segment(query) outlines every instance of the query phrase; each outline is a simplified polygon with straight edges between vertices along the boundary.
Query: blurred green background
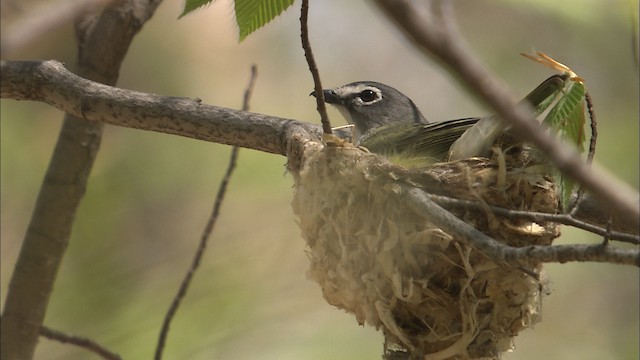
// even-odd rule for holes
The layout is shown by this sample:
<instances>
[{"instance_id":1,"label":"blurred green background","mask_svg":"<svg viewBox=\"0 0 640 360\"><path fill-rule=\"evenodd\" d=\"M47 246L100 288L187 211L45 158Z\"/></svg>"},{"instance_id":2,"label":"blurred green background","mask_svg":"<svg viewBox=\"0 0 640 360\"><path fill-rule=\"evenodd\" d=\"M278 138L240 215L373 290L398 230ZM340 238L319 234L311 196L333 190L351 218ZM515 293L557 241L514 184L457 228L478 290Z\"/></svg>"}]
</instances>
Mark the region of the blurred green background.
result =
<instances>
[{"instance_id":1,"label":"blurred green background","mask_svg":"<svg viewBox=\"0 0 640 360\"><path fill-rule=\"evenodd\" d=\"M162 319L191 260L231 150L225 146L168 135L108 126L56 285L45 322L49 327L92 338L129 359L151 359ZM170 359L380 359L383 337L370 327L360 328L353 317L325 303L318 286L305 278L307 263L304 244L291 209L292 179L285 171L283 157L244 149L201 268L172 325L164 358ZM517 55L522 51L540 50L571 66L583 79L594 100L599 121L597 163L638 188L638 67L634 64L632 18L637 15L637 1L587 0L569 1L456 1L459 25L470 45L498 75L523 96L552 72ZM259 75L251 103L252 111L318 123L314 100L308 96L313 87L299 43L299 2L273 22L238 45L231 1L221 1L177 21L182 1L166 0L135 40L121 70L120 87L165 95L199 97L206 103L239 109L251 64L258 64ZM366 1L312 1L310 15L311 39L325 88L357 80L375 80L393 85L411 97L431 121L486 114L485 110L434 61L426 60ZM516 337L516 351L503 359L638 359L638 269L629 266L571 263L546 265L554 290L545 300L543 322ZM44 104L1 100L1 286L3 303L11 272L64 114ZM71 24L43 38L11 59L59 59L72 67L76 56ZM74 347L41 339L35 359L98 359L94 355ZM558 243L597 243L602 239L583 232L565 228ZM330 111L335 126L344 123L336 111Z\"/></svg>"}]
</instances>

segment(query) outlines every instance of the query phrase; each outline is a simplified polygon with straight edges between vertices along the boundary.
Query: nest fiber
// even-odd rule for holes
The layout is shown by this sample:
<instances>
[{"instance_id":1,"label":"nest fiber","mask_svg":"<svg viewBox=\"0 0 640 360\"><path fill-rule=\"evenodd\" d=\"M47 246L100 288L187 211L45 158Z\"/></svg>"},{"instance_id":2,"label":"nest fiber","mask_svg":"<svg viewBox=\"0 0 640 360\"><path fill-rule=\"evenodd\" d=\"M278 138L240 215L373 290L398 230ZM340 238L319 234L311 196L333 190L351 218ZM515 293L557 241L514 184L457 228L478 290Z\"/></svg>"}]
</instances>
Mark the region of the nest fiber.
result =
<instances>
[{"instance_id":1,"label":"nest fiber","mask_svg":"<svg viewBox=\"0 0 640 360\"><path fill-rule=\"evenodd\" d=\"M522 330L535 324L541 317L541 300L545 281L540 264L533 264L526 270L497 265L488 258L440 229L407 205L407 190L418 187L429 193L470 200L511 209L554 212L558 202L553 180L546 168L521 148L497 152L493 159L475 159L437 164L415 171L392 165L382 158L347 144L308 142L303 151L300 170L294 173L295 195L292 204L307 244L310 263L308 277L319 284L327 302L354 315L360 325L367 324L383 331L385 338L385 355L387 359L492 359L513 348L513 338ZM508 219L492 214L487 208L483 210L462 209L451 211L458 217L500 242L513 246L549 244L560 234L556 225Z\"/></svg>"}]
</instances>

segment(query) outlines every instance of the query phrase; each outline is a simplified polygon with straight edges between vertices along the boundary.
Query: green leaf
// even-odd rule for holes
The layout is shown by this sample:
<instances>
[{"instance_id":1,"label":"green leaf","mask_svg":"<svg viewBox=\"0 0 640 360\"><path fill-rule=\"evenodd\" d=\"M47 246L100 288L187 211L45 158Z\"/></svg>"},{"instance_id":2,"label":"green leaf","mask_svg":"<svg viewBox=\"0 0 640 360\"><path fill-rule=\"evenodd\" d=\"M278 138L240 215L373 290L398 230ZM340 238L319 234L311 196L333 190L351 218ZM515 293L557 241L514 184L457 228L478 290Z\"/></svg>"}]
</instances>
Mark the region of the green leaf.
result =
<instances>
[{"instance_id":1,"label":"green leaf","mask_svg":"<svg viewBox=\"0 0 640 360\"><path fill-rule=\"evenodd\" d=\"M548 125L557 132L561 134L564 139L567 139L577 146L580 152L584 151L585 132L584 128L585 122L584 99L586 90L583 84L579 82L571 81L568 85L563 96L558 101L545 118L544 123ZM567 178L560 177L561 197L563 208L567 209L575 185L573 181Z\"/></svg>"},{"instance_id":2,"label":"green leaf","mask_svg":"<svg viewBox=\"0 0 640 360\"><path fill-rule=\"evenodd\" d=\"M525 97L524 101L530 104L534 109L534 114L536 117L548 109L551 104L555 102L559 95L564 93L567 77L564 75L559 75L557 74L550 77L540 84Z\"/></svg>"},{"instance_id":3,"label":"green leaf","mask_svg":"<svg viewBox=\"0 0 640 360\"><path fill-rule=\"evenodd\" d=\"M585 138L584 127L585 123L584 106L585 88L582 83L571 81L567 87L564 96L563 95L545 118L544 123L563 135L564 138L569 140L576 145L582 153Z\"/></svg>"},{"instance_id":4,"label":"green leaf","mask_svg":"<svg viewBox=\"0 0 640 360\"><path fill-rule=\"evenodd\" d=\"M248 35L266 24L282 13L286 9L293 4L294 0L235 0L235 7L236 19L239 29L239 41L243 41Z\"/></svg>"},{"instance_id":5,"label":"green leaf","mask_svg":"<svg viewBox=\"0 0 640 360\"><path fill-rule=\"evenodd\" d=\"M186 0L185 5L183 11L179 17L180 18L184 16L201 7L208 5L214 1L216 0Z\"/></svg>"}]
</instances>

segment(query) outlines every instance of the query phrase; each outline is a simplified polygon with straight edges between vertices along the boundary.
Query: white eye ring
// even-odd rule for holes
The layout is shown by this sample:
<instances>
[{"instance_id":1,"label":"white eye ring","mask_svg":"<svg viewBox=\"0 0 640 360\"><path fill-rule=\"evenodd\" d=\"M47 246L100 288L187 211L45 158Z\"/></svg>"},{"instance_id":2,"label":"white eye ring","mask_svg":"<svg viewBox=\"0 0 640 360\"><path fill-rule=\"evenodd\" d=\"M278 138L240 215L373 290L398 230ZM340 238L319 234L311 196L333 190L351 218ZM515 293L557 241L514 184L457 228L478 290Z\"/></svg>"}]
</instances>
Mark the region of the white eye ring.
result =
<instances>
[{"instance_id":1,"label":"white eye ring","mask_svg":"<svg viewBox=\"0 0 640 360\"><path fill-rule=\"evenodd\" d=\"M377 88L373 87L367 87L359 92L355 99L356 102L361 105L370 105L379 101L382 100L382 95L381 91Z\"/></svg>"}]
</instances>

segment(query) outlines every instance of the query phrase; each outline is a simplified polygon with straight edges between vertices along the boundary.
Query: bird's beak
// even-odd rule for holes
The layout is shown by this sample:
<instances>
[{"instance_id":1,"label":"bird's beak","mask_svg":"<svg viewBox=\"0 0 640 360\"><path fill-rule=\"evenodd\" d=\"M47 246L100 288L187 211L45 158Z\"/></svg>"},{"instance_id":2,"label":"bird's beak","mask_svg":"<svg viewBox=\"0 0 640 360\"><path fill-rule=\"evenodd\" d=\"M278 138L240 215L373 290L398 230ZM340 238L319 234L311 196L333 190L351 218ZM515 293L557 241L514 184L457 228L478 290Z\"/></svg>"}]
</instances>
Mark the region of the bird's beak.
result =
<instances>
[{"instance_id":1,"label":"bird's beak","mask_svg":"<svg viewBox=\"0 0 640 360\"><path fill-rule=\"evenodd\" d=\"M338 104L338 105L342 103L342 99L332 90L328 90L324 89L323 92L325 102L331 104ZM315 98L315 91L310 93L310 96L314 96Z\"/></svg>"}]
</instances>

